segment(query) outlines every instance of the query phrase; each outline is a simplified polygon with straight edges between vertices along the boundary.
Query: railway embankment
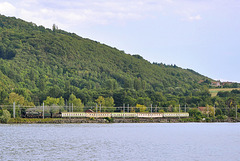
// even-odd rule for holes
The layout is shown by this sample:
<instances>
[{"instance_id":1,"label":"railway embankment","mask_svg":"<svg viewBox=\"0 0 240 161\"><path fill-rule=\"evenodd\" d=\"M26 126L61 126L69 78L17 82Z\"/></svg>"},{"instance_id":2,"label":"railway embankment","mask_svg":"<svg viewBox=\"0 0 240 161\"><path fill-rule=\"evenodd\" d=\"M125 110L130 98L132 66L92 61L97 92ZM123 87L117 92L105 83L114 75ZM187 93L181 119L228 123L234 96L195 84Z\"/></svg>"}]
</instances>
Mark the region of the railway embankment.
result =
<instances>
[{"instance_id":1,"label":"railway embankment","mask_svg":"<svg viewBox=\"0 0 240 161\"><path fill-rule=\"evenodd\" d=\"M76 123L74 124L83 123L178 123L197 122L240 122L239 118L237 121L235 118L229 118L226 120L199 120L197 121L191 118L111 118L107 117L105 118L44 118L46 119L38 118L17 118L13 119L13 118L9 120L8 124L63 124Z\"/></svg>"}]
</instances>

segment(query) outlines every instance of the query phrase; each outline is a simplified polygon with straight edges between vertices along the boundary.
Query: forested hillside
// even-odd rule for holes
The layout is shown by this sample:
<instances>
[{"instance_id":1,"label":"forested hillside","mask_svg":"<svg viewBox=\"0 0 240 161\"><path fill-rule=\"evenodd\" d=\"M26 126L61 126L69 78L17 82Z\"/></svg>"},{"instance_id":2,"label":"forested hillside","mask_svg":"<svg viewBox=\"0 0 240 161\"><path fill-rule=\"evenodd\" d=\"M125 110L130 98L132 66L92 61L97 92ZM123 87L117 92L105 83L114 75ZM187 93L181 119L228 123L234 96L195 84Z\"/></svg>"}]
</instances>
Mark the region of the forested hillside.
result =
<instances>
[{"instance_id":1,"label":"forested hillside","mask_svg":"<svg viewBox=\"0 0 240 161\"><path fill-rule=\"evenodd\" d=\"M131 55L117 49L98 42L83 38L75 34L59 30L55 24L51 30L13 17L7 17L0 15L0 104L6 104L10 103L10 94L15 93L20 96L24 96L25 101L34 103L36 105L40 104L49 97L54 98L62 98L68 101L71 94L79 98L84 105L92 105L96 103L98 98L115 101L110 105L121 106L124 104L129 104L134 107L137 104L148 105L153 104L159 106L178 106L178 104L187 104L190 106L204 105L212 103L208 89L204 84L198 84L199 80L209 79L189 69L183 69L174 65L166 65L162 63L151 63L144 59L138 55Z\"/></svg>"}]
</instances>

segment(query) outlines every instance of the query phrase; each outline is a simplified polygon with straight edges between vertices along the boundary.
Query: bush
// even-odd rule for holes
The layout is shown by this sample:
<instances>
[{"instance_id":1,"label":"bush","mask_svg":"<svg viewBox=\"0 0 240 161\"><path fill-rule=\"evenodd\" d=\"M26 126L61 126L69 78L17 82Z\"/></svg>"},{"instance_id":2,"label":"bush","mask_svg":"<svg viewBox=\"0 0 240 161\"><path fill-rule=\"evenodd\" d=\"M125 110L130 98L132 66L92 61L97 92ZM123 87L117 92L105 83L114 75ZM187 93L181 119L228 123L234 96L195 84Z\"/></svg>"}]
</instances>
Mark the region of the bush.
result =
<instances>
[{"instance_id":1,"label":"bush","mask_svg":"<svg viewBox=\"0 0 240 161\"><path fill-rule=\"evenodd\" d=\"M1 123L8 123L9 119L10 121L11 116L10 112L7 110L3 110L3 112L1 118L0 117Z\"/></svg>"},{"instance_id":2,"label":"bush","mask_svg":"<svg viewBox=\"0 0 240 161\"><path fill-rule=\"evenodd\" d=\"M113 123L114 121L115 120L111 117L106 117L103 119L106 119L109 123Z\"/></svg>"},{"instance_id":3,"label":"bush","mask_svg":"<svg viewBox=\"0 0 240 161\"><path fill-rule=\"evenodd\" d=\"M204 120L206 120L206 122L210 122L212 120L208 117Z\"/></svg>"},{"instance_id":4,"label":"bush","mask_svg":"<svg viewBox=\"0 0 240 161\"><path fill-rule=\"evenodd\" d=\"M218 115L216 118L219 120L224 120L224 116L222 115Z\"/></svg>"}]
</instances>

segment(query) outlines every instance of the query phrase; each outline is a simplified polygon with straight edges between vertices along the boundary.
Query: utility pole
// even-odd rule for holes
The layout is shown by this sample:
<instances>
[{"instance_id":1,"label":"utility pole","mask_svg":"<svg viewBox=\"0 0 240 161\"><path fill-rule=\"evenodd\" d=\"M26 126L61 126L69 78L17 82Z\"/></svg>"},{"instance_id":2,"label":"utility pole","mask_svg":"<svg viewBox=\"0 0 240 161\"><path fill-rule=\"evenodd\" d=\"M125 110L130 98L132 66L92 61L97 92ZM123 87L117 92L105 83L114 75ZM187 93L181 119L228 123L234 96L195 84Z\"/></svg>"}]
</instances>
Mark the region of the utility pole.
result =
<instances>
[{"instance_id":1,"label":"utility pole","mask_svg":"<svg viewBox=\"0 0 240 161\"><path fill-rule=\"evenodd\" d=\"M237 119L237 104L236 106L236 121Z\"/></svg>"},{"instance_id":2,"label":"utility pole","mask_svg":"<svg viewBox=\"0 0 240 161\"><path fill-rule=\"evenodd\" d=\"M97 107L98 107L96 103L96 119L97 117Z\"/></svg>"},{"instance_id":3,"label":"utility pole","mask_svg":"<svg viewBox=\"0 0 240 161\"><path fill-rule=\"evenodd\" d=\"M209 106L207 104L207 117L209 117Z\"/></svg>"},{"instance_id":4,"label":"utility pole","mask_svg":"<svg viewBox=\"0 0 240 161\"><path fill-rule=\"evenodd\" d=\"M215 116L215 103L214 105L214 118Z\"/></svg>"},{"instance_id":5,"label":"utility pole","mask_svg":"<svg viewBox=\"0 0 240 161\"><path fill-rule=\"evenodd\" d=\"M44 101L43 103L43 120L44 118Z\"/></svg>"},{"instance_id":6,"label":"utility pole","mask_svg":"<svg viewBox=\"0 0 240 161\"><path fill-rule=\"evenodd\" d=\"M67 100L66 98L65 106L65 110L67 110Z\"/></svg>"},{"instance_id":7,"label":"utility pole","mask_svg":"<svg viewBox=\"0 0 240 161\"><path fill-rule=\"evenodd\" d=\"M186 112L186 103L185 105L185 114Z\"/></svg>"},{"instance_id":8,"label":"utility pole","mask_svg":"<svg viewBox=\"0 0 240 161\"><path fill-rule=\"evenodd\" d=\"M72 104L72 113L73 111L73 102Z\"/></svg>"},{"instance_id":9,"label":"utility pole","mask_svg":"<svg viewBox=\"0 0 240 161\"><path fill-rule=\"evenodd\" d=\"M125 104L123 104L123 116L125 120Z\"/></svg>"},{"instance_id":10,"label":"utility pole","mask_svg":"<svg viewBox=\"0 0 240 161\"><path fill-rule=\"evenodd\" d=\"M15 118L15 102L13 102L13 118Z\"/></svg>"},{"instance_id":11,"label":"utility pole","mask_svg":"<svg viewBox=\"0 0 240 161\"><path fill-rule=\"evenodd\" d=\"M180 103L179 105L179 120L180 118Z\"/></svg>"},{"instance_id":12,"label":"utility pole","mask_svg":"<svg viewBox=\"0 0 240 161\"><path fill-rule=\"evenodd\" d=\"M71 112L71 107L69 102L69 112ZM69 113L69 117L71 120L71 113Z\"/></svg>"},{"instance_id":13,"label":"utility pole","mask_svg":"<svg viewBox=\"0 0 240 161\"><path fill-rule=\"evenodd\" d=\"M152 117L152 103L151 105L151 119Z\"/></svg>"}]
</instances>

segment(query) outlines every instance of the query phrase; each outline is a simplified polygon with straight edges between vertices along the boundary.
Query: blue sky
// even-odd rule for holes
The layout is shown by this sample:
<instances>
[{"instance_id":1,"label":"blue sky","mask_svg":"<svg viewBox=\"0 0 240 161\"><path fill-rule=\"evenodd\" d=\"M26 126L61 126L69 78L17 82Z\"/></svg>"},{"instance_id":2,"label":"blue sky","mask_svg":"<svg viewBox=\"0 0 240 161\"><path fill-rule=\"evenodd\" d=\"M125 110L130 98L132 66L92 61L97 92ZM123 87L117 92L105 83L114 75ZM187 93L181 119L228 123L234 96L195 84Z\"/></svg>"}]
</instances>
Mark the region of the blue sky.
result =
<instances>
[{"instance_id":1,"label":"blue sky","mask_svg":"<svg viewBox=\"0 0 240 161\"><path fill-rule=\"evenodd\" d=\"M129 54L138 54L142 56L147 60L151 62L161 62L167 64L175 64L183 68L190 68L204 75L217 80L228 81L235 81L240 82L240 18L240 0L67 0L0 0L0 14L19 18L50 28L55 24L61 29L78 34L80 36L101 42L124 51Z\"/></svg>"}]
</instances>

